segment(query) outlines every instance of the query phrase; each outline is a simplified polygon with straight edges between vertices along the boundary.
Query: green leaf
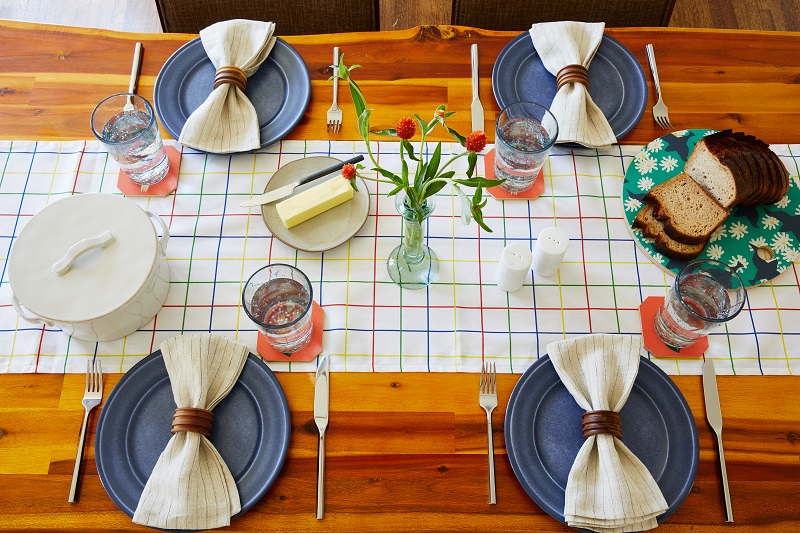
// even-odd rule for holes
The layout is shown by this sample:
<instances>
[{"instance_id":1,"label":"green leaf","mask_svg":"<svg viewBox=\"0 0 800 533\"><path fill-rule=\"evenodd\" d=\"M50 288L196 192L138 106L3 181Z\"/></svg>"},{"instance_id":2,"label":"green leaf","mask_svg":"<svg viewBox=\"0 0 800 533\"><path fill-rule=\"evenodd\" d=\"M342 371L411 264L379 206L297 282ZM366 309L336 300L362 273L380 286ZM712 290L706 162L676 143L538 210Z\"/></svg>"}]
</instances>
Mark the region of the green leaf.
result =
<instances>
[{"instance_id":1,"label":"green leaf","mask_svg":"<svg viewBox=\"0 0 800 533\"><path fill-rule=\"evenodd\" d=\"M415 161L419 161L418 157L415 156L413 145L406 139L401 139L401 148L405 150L410 158Z\"/></svg>"},{"instance_id":2,"label":"green leaf","mask_svg":"<svg viewBox=\"0 0 800 533\"><path fill-rule=\"evenodd\" d=\"M388 128L386 129L382 129L378 130L378 129L371 130L371 133L378 135L394 136L396 137L397 136L396 129L392 128Z\"/></svg>"},{"instance_id":3,"label":"green leaf","mask_svg":"<svg viewBox=\"0 0 800 533\"><path fill-rule=\"evenodd\" d=\"M425 198L424 199L434 195L440 191L447 183L446 181L435 181L426 188L425 193Z\"/></svg>"},{"instance_id":4,"label":"green leaf","mask_svg":"<svg viewBox=\"0 0 800 533\"><path fill-rule=\"evenodd\" d=\"M350 184L354 191L358 192L357 181L357 179L353 178L355 179L348 180Z\"/></svg>"},{"instance_id":5,"label":"green leaf","mask_svg":"<svg viewBox=\"0 0 800 533\"><path fill-rule=\"evenodd\" d=\"M455 174L455 171L447 171L437 176L437 178L447 180L451 179Z\"/></svg>"},{"instance_id":6,"label":"green leaf","mask_svg":"<svg viewBox=\"0 0 800 533\"><path fill-rule=\"evenodd\" d=\"M443 143L439 142L436 147L433 154L429 160L427 166L424 176L424 181L427 181L435 177L438 172L441 158L441 152L442 144Z\"/></svg>"},{"instance_id":7,"label":"green leaf","mask_svg":"<svg viewBox=\"0 0 800 533\"><path fill-rule=\"evenodd\" d=\"M359 115L358 122L359 132L363 139L368 143L369 135L369 121L371 110L369 109L364 109L362 113Z\"/></svg>"},{"instance_id":8,"label":"green leaf","mask_svg":"<svg viewBox=\"0 0 800 533\"><path fill-rule=\"evenodd\" d=\"M451 136L457 140L461 145L461 146L465 146L466 141L466 137L465 137L460 134L455 130L453 128L447 127L447 129Z\"/></svg>"},{"instance_id":9,"label":"green leaf","mask_svg":"<svg viewBox=\"0 0 800 533\"><path fill-rule=\"evenodd\" d=\"M477 154L473 152L469 152L468 154L468 158L469 166L467 171L467 175L471 177L473 175L477 161Z\"/></svg>"},{"instance_id":10,"label":"green leaf","mask_svg":"<svg viewBox=\"0 0 800 533\"><path fill-rule=\"evenodd\" d=\"M395 174L387 170L382 168L377 167L371 170L376 171L393 182L399 184L403 184L402 179Z\"/></svg>"},{"instance_id":11,"label":"green leaf","mask_svg":"<svg viewBox=\"0 0 800 533\"><path fill-rule=\"evenodd\" d=\"M387 194L387 196L393 196L404 189L404 187L403 185L399 185L392 190L392 191Z\"/></svg>"},{"instance_id":12,"label":"green leaf","mask_svg":"<svg viewBox=\"0 0 800 533\"><path fill-rule=\"evenodd\" d=\"M464 186L473 187L482 187L486 188L491 187L498 185L505 180L491 180L486 178L478 177L472 177L474 178L463 179L459 179L453 180L457 183Z\"/></svg>"},{"instance_id":13,"label":"green leaf","mask_svg":"<svg viewBox=\"0 0 800 533\"><path fill-rule=\"evenodd\" d=\"M401 161L402 166L402 170L401 177L404 185L407 186L409 182L408 179L408 165L404 158Z\"/></svg>"},{"instance_id":14,"label":"green leaf","mask_svg":"<svg viewBox=\"0 0 800 533\"><path fill-rule=\"evenodd\" d=\"M425 136L430 130L430 129L427 122L422 119L419 114L414 114L413 116L417 121L419 125L422 135Z\"/></svg>"},{"instance_id":15,"label":"green leaf","mask_svg":"<svg viewBox=\"0 0 800 533\"><path fill-rule=\"evenodd\" d=\"M453 188L456 192L461 201L461 217L463 225L467 225L470 223L472 212L472 203L463 191L457 186L453 186Z\"/></svg>"}]
</instances>

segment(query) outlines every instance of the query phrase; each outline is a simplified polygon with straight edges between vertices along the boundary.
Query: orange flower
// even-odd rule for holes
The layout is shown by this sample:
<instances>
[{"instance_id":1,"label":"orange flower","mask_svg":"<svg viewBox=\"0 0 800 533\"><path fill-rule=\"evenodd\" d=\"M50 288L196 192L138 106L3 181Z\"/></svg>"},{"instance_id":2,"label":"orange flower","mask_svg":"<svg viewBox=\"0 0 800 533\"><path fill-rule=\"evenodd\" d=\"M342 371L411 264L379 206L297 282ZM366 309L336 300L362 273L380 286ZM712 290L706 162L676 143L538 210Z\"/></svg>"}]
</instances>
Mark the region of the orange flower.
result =
<instances>
[{"instance_id":1,"label":"orange flower","mask_svg":"<svg viewBox=\"0 0 800 533\"><path fill-rule=\"evenodd\" d=\"M465 144L466 149L471 152L477 153L481 151L486 147L487 141L486 134L481 130L474 130L467 138Z\"/></svg>"},{"instance_id":2,"label":"orange flower","mask_svg":"<svg viewBox=\"0 0 800 533\"><path fill-rule=\"evenodd\" d=\"M343 166L342 171L342 175L345 179L349 180L353 180L356 176L356 172L357 172L356 168L353 164L349 163Z\"/></svg>"},{"instance_id":3,"label":"orange flower","mask_svg":"<svg viewBox=\"0 0 800 533\"><path fill-rule=\"evenodd\" d=\"M416 132L416 124L411 117L403 117L397 122L396 129L397 136L402 139L407 140L412 138Z\"/></svg>"}]
</instances>

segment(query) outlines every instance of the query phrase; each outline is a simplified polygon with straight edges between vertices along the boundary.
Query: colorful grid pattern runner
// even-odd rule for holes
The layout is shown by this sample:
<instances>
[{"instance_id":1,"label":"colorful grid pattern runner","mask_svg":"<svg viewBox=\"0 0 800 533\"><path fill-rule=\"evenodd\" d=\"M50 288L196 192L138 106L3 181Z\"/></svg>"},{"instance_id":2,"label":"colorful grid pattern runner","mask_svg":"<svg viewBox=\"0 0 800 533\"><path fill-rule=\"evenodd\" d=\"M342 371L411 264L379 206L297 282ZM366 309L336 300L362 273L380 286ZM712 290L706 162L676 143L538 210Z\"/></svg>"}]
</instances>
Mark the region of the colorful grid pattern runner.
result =
<instances>
[{"instance_id":1,"label":"colorful grid pattern runner","mask_svg":"<svg viewBox=\"0 0 800 533\"><path fill-rule=\"evenodd\" d=\"M114 342L92 343L70 338L56 328L32 324L20 319L12 306L6 263L16 235L42 207L65 196L89 192L120 194L116 187L118 167L97 142L51 142L1 141L0 156L0 372L84 372L87 358L100 357L107 372L123 372L157 349L163 340L183 332L212 331L243 341L255 352L257 331L240 306L242 284L257 268L272 262L291 263L305 272L314 284L315 299L325 311L324 351L331 356L331 371L477 372L483 360L495 360L499 371L520 373L545 352L549 342L591 333L641 333L638 306L649 295L665 295L673 279L637 247L624 216L621 193L625 172L642 146L618 146L601 150L554 149L544 170L545 193L535 201L489 199L484 215L494 233L461 223L459 199L447 187L438 194L437 207L425 229L428 242L441 261L439 279L425 290L402 290L391 282L385 267L386 256L399 243L402 225L387 185L370 182L370 209L367 223L352 240L332 250L319 253L299 252L272 238L257 209L242 209L237 204L262 191L275 170L291 161L316 154L343 159L365 151L361 142L285 141L254 154L227 156L208 155L184 149L177 193L165 198L132 198L140 207L159 213L171 230L168 253L172 281L166 304L153 322L127 337ZM742 314L710 335L708 355L716 359L719 374L800 374L800 288L796 261L772 281L748 290L748 302ZM571 237L570 246L559 273L547 278L530 275L521 290L508 294L495 287L495 273L502 249L513 241L533 245L541 229L558 225ZM792 174L792 187L799 187L800 145L772 145ZM669 374L699 374L700 360L654 359ZM398 143L379 142L372 147L383 167L399 169ZM312 372L316 361L305 363L269 363L274 370ZM443 152L456 151L459 145L444 144ZM465 163L453 169L464 174ZM483 175L483 157L477 167Z\"/></svg>"}]
</instances>

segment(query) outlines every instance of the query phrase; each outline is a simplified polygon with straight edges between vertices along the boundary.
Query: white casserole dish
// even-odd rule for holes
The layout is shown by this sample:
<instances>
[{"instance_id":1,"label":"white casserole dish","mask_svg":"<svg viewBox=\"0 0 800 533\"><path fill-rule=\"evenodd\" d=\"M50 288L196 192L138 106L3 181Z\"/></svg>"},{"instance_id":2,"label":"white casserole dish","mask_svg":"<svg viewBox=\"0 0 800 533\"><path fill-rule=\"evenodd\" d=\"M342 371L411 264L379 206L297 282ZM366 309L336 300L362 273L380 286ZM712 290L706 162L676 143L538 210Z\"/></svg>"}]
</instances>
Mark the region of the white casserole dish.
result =
<instances>
[{"instance_id":1,"label":"white casserole dish","mask_svg":"<svg viewBox=\"0 0 800 533\"><path fill-rule=\"evenodd\" d=\"M35 215L22 230L12 246L8 262L9 283L13 294L13 305L19 316L28 321L62 329L67 334L82 340L103 342L127 336L149 322L158 313L167 297L170 279L166 251L169 235L168 227L159 216L143 209L125 197L100 193L75 195L53 202ZM160 239L152 221L156 222L162 233Z\"/></svg>"}]
</instances>

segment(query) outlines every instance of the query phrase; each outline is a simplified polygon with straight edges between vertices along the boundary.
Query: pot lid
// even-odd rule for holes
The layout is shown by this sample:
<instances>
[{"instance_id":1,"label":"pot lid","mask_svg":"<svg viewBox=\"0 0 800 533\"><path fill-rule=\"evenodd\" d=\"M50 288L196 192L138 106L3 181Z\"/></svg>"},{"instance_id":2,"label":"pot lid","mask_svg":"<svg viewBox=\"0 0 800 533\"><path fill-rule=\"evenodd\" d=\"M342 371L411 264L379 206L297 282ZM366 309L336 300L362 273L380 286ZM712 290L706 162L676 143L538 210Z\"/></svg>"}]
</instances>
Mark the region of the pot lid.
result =
<instances>
[{"instance_id":1,"label":"pot lid","mask_svg":"<svg viewBox=\"0 0 800 533\"><path fill-rule=\"evenodd\" d=\"M61 199L47 206L30 219L14 242L8 264L9 281L15 296L29 311L45 319L64 322L85 322L107 315L128 303L142 288L153 269L158 254L158 236L148 215L137 205L125 197L108 194L80 194Z\"/></svg>"}]
</instances>

